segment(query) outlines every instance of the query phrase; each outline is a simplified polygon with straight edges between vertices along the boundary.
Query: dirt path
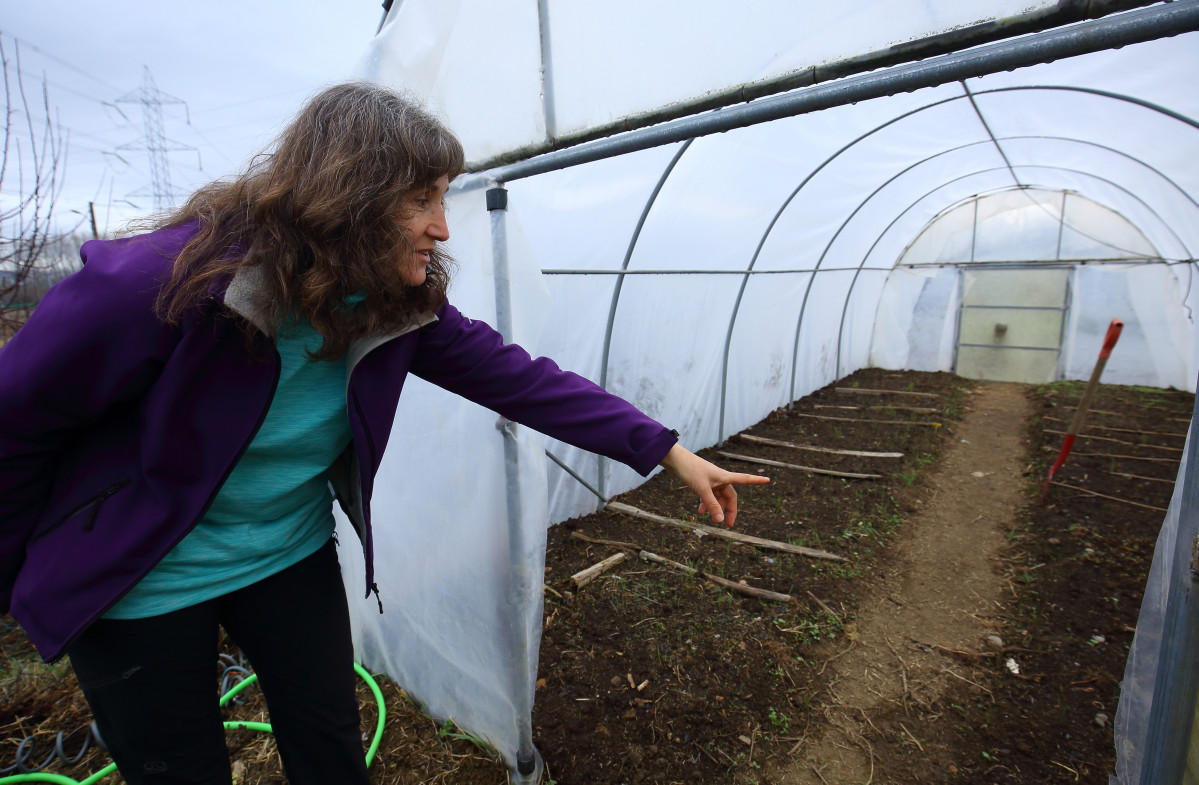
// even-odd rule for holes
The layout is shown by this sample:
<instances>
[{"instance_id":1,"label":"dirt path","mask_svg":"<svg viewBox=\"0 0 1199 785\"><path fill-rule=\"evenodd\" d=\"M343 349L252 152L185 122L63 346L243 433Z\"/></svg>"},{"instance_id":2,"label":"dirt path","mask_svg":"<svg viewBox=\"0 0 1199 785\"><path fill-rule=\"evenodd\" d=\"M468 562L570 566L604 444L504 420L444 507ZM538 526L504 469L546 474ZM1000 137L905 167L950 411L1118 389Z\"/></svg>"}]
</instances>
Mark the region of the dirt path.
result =
<instances>
[{"instance_id":1,"label":"dirt path","mask_svg":"<svg viewBox=\"0 0 1199 785\"><path fill-rule=\"evenodd\" d=\"M797 746L793 766L775 773L779 782L789 785L847 785L872 781L877 757L868 739L869 731L885 730L910 735L932 768L941 764L939 752L917 742L921 730L913 721L903 722L905 708L931 708L950 685L972 679L968 667L946 650L977 651L988 646L989 624L999 610L1002 584L995 561L1020 498L1025 454L1021 439L1030 411L1021 386L985 383L978 388L939 469L927 479L933 491L919 513L908 521L907 533L897 544L898 555L882 575L876 575L855 625L847 629L850 645L832 653L825 667L835 672L824 710L828 721L820 738L802 740Z\"/></svg>"}]
</instances>

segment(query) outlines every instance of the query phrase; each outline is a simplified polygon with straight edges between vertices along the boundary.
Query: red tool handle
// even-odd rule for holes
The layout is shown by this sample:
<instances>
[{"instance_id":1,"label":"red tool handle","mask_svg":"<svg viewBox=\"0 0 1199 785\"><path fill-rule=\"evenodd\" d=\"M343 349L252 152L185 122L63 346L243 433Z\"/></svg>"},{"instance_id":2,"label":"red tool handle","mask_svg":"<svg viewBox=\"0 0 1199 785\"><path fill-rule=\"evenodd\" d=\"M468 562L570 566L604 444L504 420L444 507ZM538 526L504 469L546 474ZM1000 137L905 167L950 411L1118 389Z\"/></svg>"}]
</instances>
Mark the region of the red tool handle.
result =
<instances>
[{"instance_id":1,"label":"red tool handle","mask_svg":"<svg viewBox=\"0 0 1199 785\"><path fill-rule=\"evenodd\" d=\"M1096 391L1100 377L1112 350L1118 341L1124 325L1121 319L1113 319L1109 325L1099 356L1087 386L1073 418L1056 460L1050 469L1042 487L1041 497L1044 502L1053 478L1064 464L1071 451L1077 435L1081 430L1092 399Z\"/></svg>"},{"instance_id":2,"label":"red tool handle","mask_svg":"<svg viewBox=\"0 0 1199 785\"><path fill-rule=\"evenodd\" d=\"M1113 319L1109 325L1099 356L1099 358L1105 360L1109 357L1121 334L1124 324L1122 320L1118 319Z\"/></svg>"}]
</instances>

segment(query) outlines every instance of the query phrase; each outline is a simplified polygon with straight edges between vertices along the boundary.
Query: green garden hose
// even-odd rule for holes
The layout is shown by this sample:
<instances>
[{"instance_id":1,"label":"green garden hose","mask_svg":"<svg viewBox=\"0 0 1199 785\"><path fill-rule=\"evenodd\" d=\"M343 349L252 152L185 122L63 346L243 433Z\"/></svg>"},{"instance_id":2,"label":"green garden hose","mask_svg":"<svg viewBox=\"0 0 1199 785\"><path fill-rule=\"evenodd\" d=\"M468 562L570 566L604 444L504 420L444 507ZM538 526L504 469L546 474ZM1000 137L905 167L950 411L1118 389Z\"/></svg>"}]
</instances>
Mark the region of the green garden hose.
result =
<instances>
[{"instance_id":1,"label":"green garden hose","mask_svg":"<svg viewBox=\"0 0 1199 785\"><path fill-rule=\"evenodd\" d=\"M0 785L25 782L46 782L61 785L93 785L116 771L116 763L111 763L103 769L81 781L64 775L46 772L34 772L0 777ZM374 736L366 754L366 764L369 769L381 741L385 722L385 702L379 686L367 671L355 662L353 666L356 673L368 686L375 698L378 709L378 716ZM223 723L226 730L244 729L263 732L273 732L270 723L247 721L227 721ZM223 694L218 702L222 707L234 696L257 680L257 674L253 674Z\"/></svg>"}]
</instances>

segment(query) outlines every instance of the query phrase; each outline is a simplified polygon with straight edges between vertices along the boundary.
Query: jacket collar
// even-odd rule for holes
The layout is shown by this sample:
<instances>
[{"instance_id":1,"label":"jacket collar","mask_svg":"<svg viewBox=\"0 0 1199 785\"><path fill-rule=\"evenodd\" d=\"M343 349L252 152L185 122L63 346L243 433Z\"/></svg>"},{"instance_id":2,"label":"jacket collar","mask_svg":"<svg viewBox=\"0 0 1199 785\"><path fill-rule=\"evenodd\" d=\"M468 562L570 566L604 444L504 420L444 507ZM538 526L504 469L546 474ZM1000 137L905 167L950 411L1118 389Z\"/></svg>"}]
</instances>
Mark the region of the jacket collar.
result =
<instances>
[{"instance_id":1,"label":"jacket collar","mask_svg":"<svg viewBox=\"0 0 1199 785\"><path fill-rule=\"evenodd\" d=\"M259 267L241 267L236 270L223 295L224 304L251 323L266 335L273 336L277 328L260 305L258 296L264 287L263 270ZM373 349L395 338L418 329L439 319L432 311L421 311L411 322L397 329L357 339L351 343L346 357L348 372L352 372L357 363Z\"/></svg>"}]
</instances>

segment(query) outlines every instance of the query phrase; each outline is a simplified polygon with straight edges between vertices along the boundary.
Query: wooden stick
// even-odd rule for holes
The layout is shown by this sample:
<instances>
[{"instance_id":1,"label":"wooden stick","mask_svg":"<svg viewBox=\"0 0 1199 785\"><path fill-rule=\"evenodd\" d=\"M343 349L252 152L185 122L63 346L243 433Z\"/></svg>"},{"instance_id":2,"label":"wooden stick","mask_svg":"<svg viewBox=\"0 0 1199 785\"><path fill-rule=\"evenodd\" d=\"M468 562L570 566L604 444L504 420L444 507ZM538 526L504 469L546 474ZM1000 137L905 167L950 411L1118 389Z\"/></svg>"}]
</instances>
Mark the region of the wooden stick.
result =
<instances>
[{"instance_id":1,"label":"wooden stick","mask_svg":"<svg viewBox=\"0 0 1199 785\"><path fill-rule=\"evenodd\" d=\"M1178 464L1180 460L1173 458L1148 457L1103 453L1086 453L1074 452L1073 455L1081 457L1104 457L1120 459L1144 461L1163 463ZM1056 448L1046 445L1041 448L1049 451Z\"/></svg>"},{"instance_id":2,"label":"wooden stick","mask_svg":"<svg viewBox=\"0 0 1199 785\"><path fill-rule=\"evenodd\" d=\"M1146 431L1135 429L1128 429L1091 424L1087 428L1092 429L1116 432L1142 435L1158 435L1181 438L1185 438L1187 433ZM1050 416L1044 416L1042 419L1046 421L1059 422L1067 422L1066 420Z\"/></svg>"},{"instance_id":3,"label":"wooden stick","mask_svg":"<svg viewBox=\"0 0 1199 785\"><path fill-rule=\"evenodd\" d=\"M1173 485L1175 484L1175 480L1169 479L1147 477L1129 473L1110 471L1106 473L1116 476L1125 477L1123 478L1163 483Z\"/></svg>"},{"instance_id":4,"label":"wooden stick","mask_svg":"<svg viewBox=\"0 0 1199 785\"><path fill-rule=\"evenodd\" d=\"M827 552L756 537L725 529L670 518L646 512L637 508L617 502L609 502L607 509L634 517L652 521L675 527L774 550L802 555L807 557L849 562L848 558Z\"/></svg>"},{"instance_id":5,"label":"wooden stick","mask_svg":"<svg viewBox=\"0 0 1199 785\"><path fill-rule=\"evenodd\" d=\"M881 479L883 475L873 474L844 472L810 467L771 460L721 451L717 451L718 455L728 458L752 463L804 471L809 473L859 479Z\"/></svg>"},{"instance_id":6,"label":"wooden stick","mask_svg":"<svg viewBox=\"0 0 1199 785\"><path fill-rule=\"evenodd\" d=\"M883 410L906 411L917 413L935 414L940 412L939 408L929 407L899 406L888 406L878 405L866 407L871 410Z\"/></svg>"},{"instance_id":7,"label":"wooden stick","mask_svg":"<svg viewBox=\"0 0 1199 785\"><path fill-rule=\"evenodd\" d=\"M571 576L571 581L575 584L576 588L581 588L592 581L604 572L622 562L626 558L626 554L622 551L607 558L602 561Z\"/></svg>"},{"instance_id":8,"label":"wooden stick","mask_svg":"<svg viewBox=\"0 0 1199 785\"><path fill-rule=\"evenodd\" d=\"M641 558L671 567L693 576L699 577L751 597L766 600L785 603L794 603L794 598L792 596L752 587L722 578L643 550L639 554Z\"/></svg>"},{"instance_id":9,"label":"wooden stick","mask_svg":"<svg viewBox=\"0 0 1199 785\"><path fill-rule=\"evenodd\" d=\"M839 616L821 600L808 589L807 593L810 598L817 603L817 604L822 610L836 621L839 626L844 626Z\"/></svg>"},{"instance_id":10,"label":"wooden stick","mask_svg":"<svg viewBox=\"0 0 1199 785\"><path fill-rule=\"evenodd\" d=\"M1167 509L1145 504L1130 501L1116 497L1103 494L1087 489L1066 484L1055 480L1052 484L1098 497L1161 512L1167 512Z\"/></svg>"},{"instance_id":11,"label":"wooden stick","mask_svg":"<svg viewBox=\"0 0 1199 785\"><path fill-rule=\"evenodd\" d=\"M808 414L797 412L792 412L792 416L796 416L829 421L852 422L864 422L886 424L897 424L921 426L941 427L942 423L936 422L897 420L861 419L835 417L829 416Z\"/></svg>"},{"instance_id":12,"label":"wooden stick","mask_svg":"<svg viewBox=\"0 0 1199 785\"><path fill-rule=\"evenodd\" d=\"M859 411L864 409L871 410L884 410L907 411L919 413L927 413L934 414L939 412L939 409L930 407L921 407L894 405L875 405L862 407L856 406L824 405L820 404L814 404L813 409L831 409Z\"/></svg>"},{"instance_id":13,"label":"wooden stick","mask_svg":"<svg viewBox=\"0 0 1199 785\"><path fill-rule=\"evenodd\" d=\"M1097 409L1091 408L1091 413L1113 416L1126 417L1125 413ZM1145 408L1163 411L1170 411L1162 407L1146 406L1129 402L1124 405L1140 408ZM1169 417L1163 417L1162 420L1189 423L1190 417L1183 418ZM1066 402L1065 406L1070 406Z\"/></svg>"},{"instance_id":14,"label":"wooden stick","mask_svg":"<svg viewBox=\"0 0 1199 785\"><path fill-rule=\"evenodd\" d=\"M799 444L786 441L772 439L743 433L739 435L740 439L758 443L824 453L876 458L904 458L904 452L876 452L838 449Z\"/></svg>"},{"instance_id":15,"label":"wooden stick","mask_svg":"<svg viewBox=\"0 0 1199 785\"><path fill-rule=\"evenodd\" d=\"M572 531L570 537L594 544L608 545L635 552L641 550L640 546L630 543L590 537L578 531Z\"/></svg>"},{"instance_id":16,"label":"wooden stick","mask_svg":"<svg viewBox=\"0 0 1199 785\"><path fill-rule=\"evenodd\" d=\"M1183 449L1173 447L1149 444L1143 444L1105 437L1082 434L1078 438L1116 443L1131 446L1169 451L1181 453ZM1044 429L1043 433L1049 433L1059 435L1069 435L1068 433L1056 430Z\"/></svg>"},{"instance_id":17,"label":"wooden stick","mask_svg":"<svg viewBox=\"0 0 1199 785\"><path fill-rule=\"evenodd\" d=\"M930 393L881 389L859 388L850 388L838 387L834 389L839 393L851 393L871 395L877 395L892 394L916 396L922 397L939 398L939 394Z\"/></svg>"},{"instance_id":18,"label":"wooden stick","mask_svg":"<svg viewBox=\"0 0 1199 785\"><path fill-rule=\"evenodd\" d=\"M1090 409L1091 413L1112 416L1124 417L1125 413L1094 409ZM1178 422L1188 424L1191 422L1191 418L1164 417L1159 419L1169 422ZM1156 407L1145 407L1148 408L1158 408Z\"/></svg>"}]
</instances>

